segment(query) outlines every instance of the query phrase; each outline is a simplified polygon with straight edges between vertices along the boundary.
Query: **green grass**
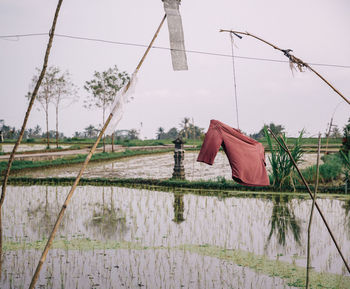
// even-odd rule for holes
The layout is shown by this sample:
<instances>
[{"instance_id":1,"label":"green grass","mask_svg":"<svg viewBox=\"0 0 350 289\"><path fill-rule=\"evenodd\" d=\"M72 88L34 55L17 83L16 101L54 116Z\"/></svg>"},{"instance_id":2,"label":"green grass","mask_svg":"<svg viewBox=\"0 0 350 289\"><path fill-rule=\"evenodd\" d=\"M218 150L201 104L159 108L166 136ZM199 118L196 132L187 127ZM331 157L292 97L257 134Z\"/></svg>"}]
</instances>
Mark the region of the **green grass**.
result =
<instances>
[{"instance_id":1,"label":"green grass","mask_svg":"<svg viewBox=\"0 0 350 289\"><path fill-rule=\"evenodd\" d=\"M252 253L247 251L230 249L226 249L208 244L198 245L187 244L174 247L166 247L162 246L146 247L139 242L125 242L107 241L103 242L86 238L79 238L70 240L62 239L53 240L52 249L71 250L87 251L96 250L164 250L185 251L189 253L224 260L245 268L249 268L258 273L272 277L278 277L283 279L289 286L300 287L305 287L305 268L288 262L281 261L277 258L276 260L269 259L265 256ZM311 269L310 274L310 288L324 288L345 289L350 288L350 277L324 272L317 272ZM44 239L32 242L4 242L4 252L20 250L43 250L47 240Z\"/></svg>"},{"instance_id":2,"label":"green grass","mask_svg":"<svg viewBox=\"0 0 350 289\"><path fill-rule=\"evenodd\" d=\"M313 138L303 137L303 145L308 146L313 146L317 147L318 143L318 139L317 137ZM342 144L342 138L329 138L328 141L328 145L332 147L339 146ZM287 143L293 143L299 138L295 137L286 137ZM258 140L258 141L265 145L266 146L268 142L268 141L266 137L264 137ZM326 138L321 138L321 142L324 147L326 143Z\"/></svg>"},{"instance_id":3,"label":"green grass","mask_svg":"<svg viewBox=\"0 0 350 289\"><path fill-rule=\"evenodd\" d=\"M179 246L179 249L185 250L194 253L205 256L208 256L232 262L239 266L250 268L256 272L273 277L280 277L290 286L305 288L305 281L306 269L300 266L279 260L273 260L269 259L265 256L260 256L253 253L241 250L224 249L219 247L206 244L204 245L187 245ZM345 289L350 288L350 277L347 277L335 274L322 272L322 274L311 269L310 274L310 288L332 288Z\"/></svg>"},{"instance_id":4,"label":"green grass","mask_svg":"<svg viewBox=\"0 0 350 289\"><path fill-rule=\"evenodd\" d=\"M173 190L184 190L188 189L193 190L198 190L197 193L209 196L231 197L243 192L247 192L259 194L270 194L273 192L279 193L283 192L293 194L302 193L306 193L306 190L304 186L296 186L296 192L289 190L281 190L272 186L266 187L253 187L243 186L230 180L223 181L193 181L170 179L149 179L135 178L131 179L103 178L82 178L78 184L82 186L86 185L97 186L111 186L134 187L150 188L153 187L164 190L168 189ZM10 177L9 182L10 185L34 185L69 186L73 184L75 177L55 178L38 178L16 177ZM319 193L328 194L344 194L344 186L335 186L331 187L327 186L320 186L318 190ZM312 186L309 187L313 190Z\"/></svg>"}]
</instances>

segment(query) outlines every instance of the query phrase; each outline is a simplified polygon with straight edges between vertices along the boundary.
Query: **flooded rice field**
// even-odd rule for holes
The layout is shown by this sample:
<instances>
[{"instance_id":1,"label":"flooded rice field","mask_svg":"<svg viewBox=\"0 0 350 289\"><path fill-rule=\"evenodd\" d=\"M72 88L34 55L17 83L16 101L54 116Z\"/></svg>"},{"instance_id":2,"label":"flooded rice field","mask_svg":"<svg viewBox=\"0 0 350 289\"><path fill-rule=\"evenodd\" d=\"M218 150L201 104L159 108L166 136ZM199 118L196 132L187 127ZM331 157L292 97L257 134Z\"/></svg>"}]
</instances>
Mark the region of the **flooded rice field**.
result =
<instances>
[{"instance_id":1,"label":"flooded rice field","mask_svg":"<svg viewBox=\"0 0 350 289\"><path fill-rule=\"evenodd\" d=\"M311 204L311 200L278 194L262 197L254 197L250 194L222 199L214 197L127 188L86 186L78 187L64 217L60 228L40 275L36 288L259 288L263 289L282 288L300 288L305 281L307 223ZM70 187L33 186L29 187L9 186L3 210L4 248L5 252L0 288L27 288L53 224ZM312 288L350 288L350 278L317 212L315 212L312 229L311 252L311 263L314 268L311 275ZM350 260L350 199L337 199L323 198L318 201L346 258Z\"/></svg>"},{"instance_id":2,"label":"flooded rice field","mask_svg":"<svg viewBox=\"0 0 350 289\"><path fill-rule=\"evenodd\" d=\"M93 163L89 163L88 167L82 176L85 178L95 178L99 177L104 178L149 178L160 179L171 178L173 173L174 161L173 153L165 153L167 154L149 155L133 157L111 161ZM199 152L185 152L185 161L184 161L186 180L207 180L212 179L216 180L219 176L227 179L231 179L231 169L227 157L223 152L219 152L212 166L202 163L196 161ZM51 168L43 170L41 169L18 173L17 176L39 177L72 177L77 175L81 167L81 164L65 167ZM304 160L299 167L302 168L315 164L317 156L316 154L304 154ZM269 154L266 154L267 169L271 168L268 158Z\"/></svg>"},{"instance_id":3,"label":"flooded rice field","mask_svg":"<svg viewBox=\"0 0 350 289\"><path fill-rule=\"evenodd\" d=\"M17 147L17 152L33 151L38 150L45 150L47 146L46 144L20 144L18 148ZM12 152L14 145L15 144L0 144L0 152L7 153ZM70 147L70 145L60 145L61 148L66 148ZM51 148L56 148L56 146L52 145Z\"/></svg>"}]
</instances>

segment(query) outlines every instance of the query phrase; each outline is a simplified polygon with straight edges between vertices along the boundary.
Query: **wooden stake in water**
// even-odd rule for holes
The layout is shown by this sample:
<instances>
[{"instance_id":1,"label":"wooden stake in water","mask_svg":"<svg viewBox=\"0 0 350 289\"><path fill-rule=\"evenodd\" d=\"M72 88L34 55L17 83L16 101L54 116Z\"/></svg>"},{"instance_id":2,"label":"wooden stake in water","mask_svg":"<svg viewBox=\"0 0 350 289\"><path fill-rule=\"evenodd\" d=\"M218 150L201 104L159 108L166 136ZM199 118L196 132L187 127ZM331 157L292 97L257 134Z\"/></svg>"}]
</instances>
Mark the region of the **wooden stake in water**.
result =
<instances>
[{"instance_id":1,"label":"wooden stake in water","mask_svg":"<svg viewBox=\"0 0 350 289\"><path fill-rule=\"evenodd\" d=\"M288 154L294 166L298 173L310 196L315 203L316 204L314 204L318 211L336 247L338 251L338 252L342 259L346 267L348 272L350 273L350 268L343 254L342 253L340 248L323 214L314 197L309 186L306 181L297 165L294 160L286 144L283 139L282 137L281 140L283 143L282 145L280 141L279 141L274 133L268 128L268 130L272 135L281 148Z\"/></svg>"},{"instance_id":2,"label":"wooden stake in water","mask_svg":"<svg viewBox=\"0 0 350 289\"><path fill-rule=\"evenodd\" d=\"M36 84L32 93L31 97L25 116L19 136L14 146L9 158L6 171L4 177L2 185L2 190L0 202L0 277L1 275L1 267L2 261L1 263L2 253L2 238L3 234L2 229L2 218L1 220L2 212L2 207L5 199L6 193L7 184L11 169L17 149L22 140L27 123L30 113L38 92L46 71L49 57L51 49L58 16L61 6L63 0L59 0L56 9L51 29L49 35L49 40L47 45L46 52L44 58L43 66Z\"/></svg>"},{"instance_id":3,"label":"wooden stake in water","mask_svg":"<svg viewBox=\"0 0 350 289\"><path fill-rule=\"evenodd\" d=\"M263 39L248 32L243 32L231 30L223 30L223 29L219 31L222 32L227 32L232 33L236 35L244 35L252 37L260 41L261 41L277 50L281 51L289 60L291 64L295 64L300 69L303 67L310 69L313 72L321 79L330 87L345 101L350 105L350 101L339 91L329 82L321 75L308 64L304 62L290 53L293 50L287 49L282 49L271 43Z\"/></svg>"},{"instance_id":4,"label":"wooden stake in water","mask_svg":"<svg viewBox=\"0 0 350 289\"><path fill-rule=\"evenodd\" d=\"M314 192L312 205L310 215L308 227L307 240L307 253L306 282L306 289L310 288L309 287L309 271L312 267L310 265L310 247L311 231L311 227L315 203L319 180L319 162L320 156L321 138L321 134L319 134L318 141L317 164L316 162L316 173L315 188Z\"/></svg>"},{"instance_id":5,"label":"wooden stake in water","mask_svg":"<svg viewBox=\"0 0 350 289\"><path fill-rule=\"evenodd\" d=\"M51 246L63 217L66 209L80 180L82 175L86 168L89 162L108 126L113 116L113 113L110 113L95 143L91 149L84 162L69 193L68 194L59 214L55 224L47 242L34 274L32 278L31 283L29 288L33 289L36 283L39 276L40 271L44 262L45 262L47 254ZM152 46L166 18L165 14L159 26L150 43L138 65L135 71L135 74L139 70L146 57ZM129 89L130 85L130 81L125 88L125 93Z\"/></svg>"}]
</instances>

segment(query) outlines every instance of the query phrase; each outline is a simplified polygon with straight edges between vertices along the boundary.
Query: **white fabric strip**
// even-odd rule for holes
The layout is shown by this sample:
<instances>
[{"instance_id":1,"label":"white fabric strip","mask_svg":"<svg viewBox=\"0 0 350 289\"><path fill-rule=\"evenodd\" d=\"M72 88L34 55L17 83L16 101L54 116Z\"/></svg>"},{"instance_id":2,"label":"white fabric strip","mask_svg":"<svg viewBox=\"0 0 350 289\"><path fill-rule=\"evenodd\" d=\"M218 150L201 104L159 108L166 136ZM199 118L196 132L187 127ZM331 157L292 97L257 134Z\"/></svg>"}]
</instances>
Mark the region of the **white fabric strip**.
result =
<instances>
[{"instance_id":1,"label":"white fabric strip","mask_svg":"<svg viewBox=\"0 0 350 289\"><path fill-rule=\"evenodd\" d=\"M128 84L121 88L116 96L114 101L111 107L110 113L113 113L113 116L105 132L106 135L111 135L115 130L118 124L122 118L124 113L124 105L129 102L133 99L133 94L134 94L137 81L137 72L135 71L132 75L129 82L130 84L128 88Z\"/></svg>"},{"instance_id":2,"label":"white fabric strip","mask_svg":"<svg viewBox=\"0 0 350 289\"><path fill-rule=\"evenodd\" d=\"M171 53L173 69L176 71L181 70L188 70L187 59L185 51L184 38L183 28L182 23L181 16L179 11L179 7L180 1L178 0L163 0L164 4L164 9L167 16L167 19L169 34Z\"/></svg>"}]
</instances>

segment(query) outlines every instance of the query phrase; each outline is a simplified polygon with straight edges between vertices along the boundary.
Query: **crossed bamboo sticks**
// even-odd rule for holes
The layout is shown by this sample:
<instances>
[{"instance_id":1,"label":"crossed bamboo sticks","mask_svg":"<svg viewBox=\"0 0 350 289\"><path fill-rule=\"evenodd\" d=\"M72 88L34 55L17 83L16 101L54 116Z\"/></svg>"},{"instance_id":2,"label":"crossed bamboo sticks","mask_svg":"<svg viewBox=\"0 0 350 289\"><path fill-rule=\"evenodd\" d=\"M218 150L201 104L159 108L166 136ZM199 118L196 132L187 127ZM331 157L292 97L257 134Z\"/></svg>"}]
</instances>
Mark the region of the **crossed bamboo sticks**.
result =
<instances>
[{"instance_id":1,"label":"crossed bamboo sticks","mask_svg":"<svg viewBox=\"0 0 350 289\"><path fill-rule=\"evenodd\" d=\"M309 69L313 72L320 78L338 94L345 101L350 105L350 101L338 90L328 81L320 74L308 64L290 53L293 50L289 49L282 49L271 43L263 39L248 32L243 32L231 30L227 30L221 29L220 32L228 32L240 38L243 38L239 35L244 35L252 37L260 41L261 41L277 50L281 51L289 60L291 64L295 64L301 72L303 68L307 68Z\"/></svg>"}]
</instances>

